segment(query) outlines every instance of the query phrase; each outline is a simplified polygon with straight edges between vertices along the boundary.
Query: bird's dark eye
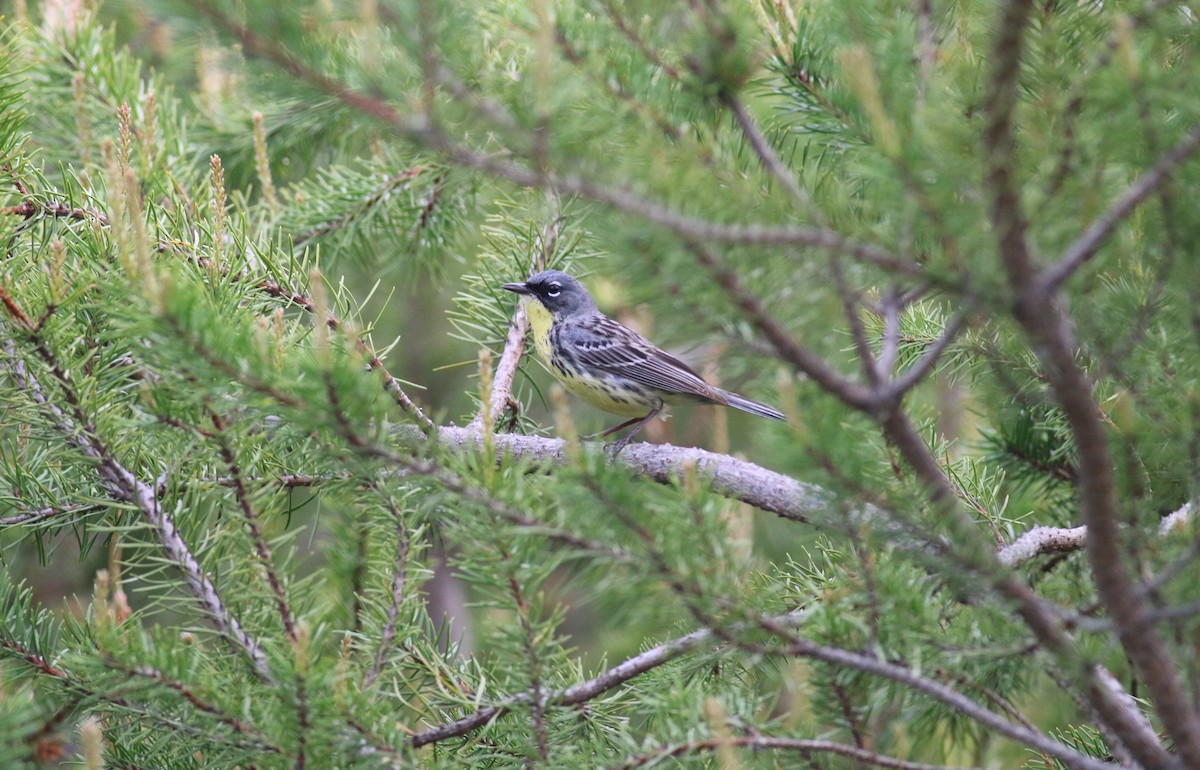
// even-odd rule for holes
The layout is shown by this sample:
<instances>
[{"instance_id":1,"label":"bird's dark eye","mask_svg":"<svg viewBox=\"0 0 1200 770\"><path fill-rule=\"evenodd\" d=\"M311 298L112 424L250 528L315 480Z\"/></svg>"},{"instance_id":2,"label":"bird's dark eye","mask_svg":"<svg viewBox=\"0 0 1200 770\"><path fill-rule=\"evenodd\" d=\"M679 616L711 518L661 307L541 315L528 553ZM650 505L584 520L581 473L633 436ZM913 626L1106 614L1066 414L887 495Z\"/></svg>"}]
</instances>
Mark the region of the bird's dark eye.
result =
<instances>
[{"instance_id":1,"label":"bird's dark eye","mask_svg":"<svg viewBox=\"0 0 1200 770\"><path fill-rule=\"evenodd\" d=\"M550 297L556 297L560 295L562 287L560 283L553 283L549 285L546 294Z\"/></svg>"}]
</instances>

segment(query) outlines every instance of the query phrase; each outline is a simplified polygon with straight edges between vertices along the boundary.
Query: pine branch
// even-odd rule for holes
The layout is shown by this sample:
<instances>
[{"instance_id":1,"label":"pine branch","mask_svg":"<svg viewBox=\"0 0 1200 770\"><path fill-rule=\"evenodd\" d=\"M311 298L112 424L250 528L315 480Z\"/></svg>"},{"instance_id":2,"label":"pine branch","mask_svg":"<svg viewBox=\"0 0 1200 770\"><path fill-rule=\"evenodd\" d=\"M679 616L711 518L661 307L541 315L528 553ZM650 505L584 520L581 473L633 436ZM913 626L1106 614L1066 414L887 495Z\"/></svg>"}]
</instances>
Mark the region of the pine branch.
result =
<instances>
[{"instance_id":1,"label":"pine branch","mask_svg":"<svg viewBox=\"0 0 1200 770\"><path fill-rule=\"evenodd\" d=\"M785 623L777 623L775 618L763 617L759 621L763 628L777 635L787 643L786 654L807 657L892 680L938 700L960 713L1021 744L1059 759L1071 770L1104 770L1112 767L1111 763L1081 754L1039 732L1029 730L1025 725L1008 721L993 712L983 708L962 694L935 680L927 678L911 668L878 658L874 655L818 644L798 636ZM747 649L770 650L760 645L741 645Z\"/></svg>"},{"instance_id":2,"label":"pine branch","mask_svg":"<svg viewBox=\"0 0 1200 770\"><path fill-rule=\"evenodd\" d=\"M266 737L242 720L209 701L204 695L186 683L179 681L160 670L148 665L127 666L107 656L105 662L108 668L125 673L131 677L143 679L173 692L197 710L211 717L230 728L237 733L256 741L261 749L274 754L282 753L279 748L271 744Z\"/></svg>"},{"instance_id":3,"label":"pine branch","mask_svg":"<svg viewBox=\"0 0 1200 770\"><path fill-rule=\"evenodd\" d=\"M381 181L377 188L354 205L352 209L312 227L296 236L293 248L298 251L307 247L313 242L319 240L352 224L380 206L392 192L428 171L418 166L392 175ZM431 212L436 200L436 195L431 195L429 201L419 216L417 224L418 228L426 221ZM309 190L308 195L313 195Z\"/></svg>"},{"instance_id":4,"label":"pine branch","mask_svg":"<svg viewBox=\"0 0 1200 770\"><path fill-rule=\"evenodd\" d=\"M718 752L726 748L745 748L755 751L783 751L796 752L806 759L811 754L830 754L848 757L859 763L894 770L956 770L948 766L907 761L876 753L860 747L828 740L802 739L755 734L742 736L732 736L703 739L666 747L628 759L623 764L612 766L612 770L632 770L653 765L663 760L691 755ZM964 767L958 770L972 770Z\"/></svg>"},{"instance_id":5,"label":"pine branch","mask_svg":"<svg viewBox=\"0 0 1200 770\"><path fill-rule=\"evenodd\" d=\"M55 218L67 218L79 221L96 221L107 226L107 218L99 212L94 210L68 206L64 204L52 201L46 202L27 200L19 204L0 208L0 216L20 216L27 220L40 216L47 216Z\"/></svg>"},{"instance_id":6,"label":"pine branch","mask_svg":"<svg viewBox=\"0 0 1200 770\"><path fill-rule=\"evenodd\" d=\"M920 275L923 269L918 263L878 246L863 242L830 229L758 224L727 225L689 216L656 201L648 199L626 188L600 184L585 176L557 173L552 170L524 166L472 148L457 141L424 115L408 116L384 101L356 90L344 83L311 68L282 48L264 39L205 0L200 0L195 7L240 41L247 53L267 59L297 79L337 99L347 106L383 123L402 136L438 151L454 162L524 187L545 189L561 195L578 195L610 206L671 230L684 239L702 242L715 241L733 244L768 246L796 245L845 254L869 264L906 275Z\"/></svg>"},{"instance_id":7,"label":"pine branch","mask_svg":"<svg viewBox=\"0 0 1200 770\"><path fill-rule=\"evenodd\" d=\"M351 334L355 346L366 356L368 369L378 372L384 384L384 388L402 409L412 415L423 429L429 429L434 425L416 403L412 401L398 381L383 364L377 353L358 334ZM258 290L269 296L284 299L309 313L317 313L317 306L309 296L293 288L284 285L270 278L258 278L245 271L228 275L234 281L251 283ZM330 311L326 311L325 324L334 331L345 330L345 324ZM209 258L194 255L193 260L197 265L211 270L215 267ZM223 272L227 269L221 266Z\"/></svg>"},{"instance_id":8,"label":"pine branch","mask_svg":"<svg viewBox=\"0 0 1200 770\"><path fill-rule=\"evenodd\" d=\"M35 509L28 509L21 513L6 517L0 517L0 529L7 527L24 526L52 521L56 523L71 523L78 521L78 517L101 510L103 508L94 504L82 504L80 505L64 507L52 506Z\"/></svg>"},{"instance_id":9,"label":"pine branch","mask_svg":"<svg viewBox=\"0 0 1200 770\"><path fill-rule=\"evenodd\" d=\"M646 39L630 26L613 0L601 0L606 16L613 25L641 54L644 58L667 76L670 80L677 81L681 80L681 73L664 59Z\"/></svg>"},{"instance_id":10,"label":"pine branch","mask_svg":"<svg viewBox=\"0 0 1200 770\"><path fill-rule=\"evenodd\" d=\"M225 265L218 265L207 257L191 254L190 258L197 266L210 270L217 270L234 282L248 283L268 296L284 299L310 313L316 312L316 306L307 295L270 278L252 275L249 271L233 272ZM383 380L385 389L402 409L411 414L424 428L431 428L433 424L416 403L412 401L398 381L383 364L378 355L360 336L352 335L355 344L368 360L368 368L379 373ZM14 175L14 184L26 200L9 213L20 213L28 218L39 213L95 222L104 227L109 227L109 219L98 210L66 207L59 204L43 204L32 197L26 184ZM187 245L177 241L160 241L156 248L158 252L177 254ZM345 324L333 314L328 312L326 323L332 330L341 330ZM397 183L406 181L422 169L399 175ZM7 166L2 170L11 173ZM10 314L15 308L9 307Z\"/></svg>"},{"instance_id":11,"label":"pine branch","mask_svg":"<svg viewBox=\"0 0 1200 770\"><path fill-rule=\"evenodd\" d=\"M789 193L800 205L808 209L815 216L819 216L819 211L814 207L808 194L800 185L791 169L785 166L747 109L743 101L734 95L723 95L721 99L731 112L762 165Z\"/></svg>"},{"instance_id":12,"label":"pine branch","mask_svg":"<svg viewBox=\"0 0 1200 770\"><path fill-rule=\"evenodd\" d=\"M757 296L742 287L741 282L735 271L723 264L717 254L701 241L695 239L687 244L697 261L712 274L715 281L735 305L740 309L776 350L779 356L821 386L823 390L837 397L844 403L856 409L868 412L878 407L876 396L867 388L846 378L835 370L825 361L798 343L766 310Z\"/></svg>"},{"instance_id":13,"label":"pine branch","mask_svg":"<svg viewBox=\"0 0 1200 770\"><path fill-rule=\"evenodd\" d=\"M984 708L947 685L924 676L913 669L866 654L818 644L797 636L792 629L804 623L807 613L799 610L775 616L763 616L722 629L704 628L643 652L594 678L544 697L547 705L568 706L584 703L634 678L707 644L721 643L721 649L741 649L762 654L782 654L816 659L891 680L941 701L959 713L1004 736L1061 760L1070 770L1112 770L1112 764L1082 754L1022 724L1011 722ZM530 693L520 693L483 708L468 716L415 734L409 740L415 748L463 735L490 723L530 700ZM757 625L785 642L782 648L736 640L738 634Z\"/></svg>"},{"instance_id":14,"label":"pine branch","mask_svg":"<svg viewBox=\"0 0 1200 770\"><path fill-rule=\"evenodd\" d=\"M624 683L702 646L717 641L714 631L701 629L645 651L631 658L593 678L556 693L549 693L544 696L547 705L569 706L587 702ZM522 693L481 709L466 717L414 734L410 740L412 747L417 748L471 732L510 712L514 707L528 702L530 695Z\"/></svg>"},{"instance_id":15,"label":"pine branch","mask_svg":"<svg viewBox=\"0 0 1200 770\"><path fill-rule=\"evenodd\" d=\"M991 198L990 214L999 254L1015 299L1014 317L1032 341L1074 435L1078 456L1080 505L1087 528L1086 546L1097 591L1117 625L1122 646L1141 675L1156 710L1180 754L1177 761L1156 741L1148 741L1132 721L1131 709L1107 696L1091 678L1098 709L1138 759L1150 767L1200 767L1200 719L1186 698L1173 659L1157 630L1146 621L1147 606L1136 594L1119 542L1115 482L1107 435L1092 394L1092 383L1076 363L1072 327L1047 283L1040 280L1027 233L1028 226L1014 174L1018 167L1014 126L1025 32L1032 12L1031 0L1010 0L1003 7L992 53L991 75L985 103L986 126L982 140L988 157L987 187Z\"/></svg>"},{"instance_id":16,"label":"pine branch","mask_svg":"<svg viewBox=\"0 0 1200 770\"><path fill-rule=\"evenodd\" d=\"M209 619L219 633L247 656L257 676L264 681L272 681L272 676L264 654L257 641L244 630L236 617L228 611L212 583L179 533L171 516L160 507L155 485L144 482L114 457L87 418L70 378L59 366L51 351L16 303L0 288L11 317L19 325L23 325L37 352L51 372L70 408L65 411L56 405L18 354L14 340L6 325L0 325L0 333L4 334L4 368L19 388L27 392L43 409L62 438L96 462L95 468L100 480L114 500L134 504L156 535L169 560L181 570L194 598L200 603Z\"/></svg>"},{"instance_id":17,"label":"pine branch","mask_svg":"<svg viewBox=\"0 0 1200 770\"><path fill-rule=\"evenodd\" d=\"M696 259L713 273L718 283L777 349L782 357L847 405L876 418L888 442L896 447L929 493L931 503L946 514L943 518L954 534L955 548L949 552L969 569L985 577L998 591L1016 602L1018 613L1040 641L1061 658L1075 663L1071 667L1090 681L1089 689L1103 704L1103 711L1123 735L1135 741L1142 736L1137 727L1138 716L1100 687L1093 670L1079 664L1080 648L1049 605L1000 562L998 555L978 541L974 522L956 505L957 491L900 404L903 392L888 392L886 384L868 388L845 379L808 350L795 342L763 308L757 298L742 289L735 274L702 245L690 244ZM1019 214L1009 210L1016 204L1002 196L995 208L999 220L994 224L1003 241L1018 249L1024 242L1024 225ZM1007 168L993 168L993 181L1003 189L1009 185ZM1163 757L1162 747L1146 746L1146 751ZM1032 275L1032 261L1025 269Z\"/></svg>"}]
</instances>

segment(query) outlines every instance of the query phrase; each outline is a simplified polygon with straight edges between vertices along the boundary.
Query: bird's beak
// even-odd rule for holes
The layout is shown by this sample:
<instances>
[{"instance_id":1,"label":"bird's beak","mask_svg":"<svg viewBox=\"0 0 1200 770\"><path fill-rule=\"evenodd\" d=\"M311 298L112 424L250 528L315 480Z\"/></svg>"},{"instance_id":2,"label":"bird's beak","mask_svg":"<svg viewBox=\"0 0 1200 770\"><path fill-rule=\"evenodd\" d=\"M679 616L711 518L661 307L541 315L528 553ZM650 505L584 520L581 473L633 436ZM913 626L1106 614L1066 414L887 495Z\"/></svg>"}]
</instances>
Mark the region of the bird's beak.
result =
<instances>
[{"instance_id":1,"label":"bird's beak","mask_svg":"<svg viewBox=\"0 0 1200 770\"><path fill-rule=\"evenodd\" d=\"M525 283L506 283L500 288L522 295L529 295L532 293Z\"/></svg>"}]
</instances>

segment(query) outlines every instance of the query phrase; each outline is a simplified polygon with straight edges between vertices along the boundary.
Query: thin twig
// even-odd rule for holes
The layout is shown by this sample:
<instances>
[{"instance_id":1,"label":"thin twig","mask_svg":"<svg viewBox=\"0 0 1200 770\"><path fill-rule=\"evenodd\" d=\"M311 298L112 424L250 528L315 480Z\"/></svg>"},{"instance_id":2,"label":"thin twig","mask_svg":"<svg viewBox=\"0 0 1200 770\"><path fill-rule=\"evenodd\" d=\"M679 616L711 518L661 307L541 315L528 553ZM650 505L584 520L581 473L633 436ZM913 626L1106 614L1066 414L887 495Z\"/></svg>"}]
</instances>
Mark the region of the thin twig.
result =
<instances>
[{"instance_id":1,"label":"thin twig","mask_svg":"<svg viewBox=\"0 0 1200 770\"><path fill-rule=\"evenodd\" d=\"M371 666L362 678L364 687L371 686L382 671L395 636L399 611L407 595L410 540L406 517L391 495L384 493L376 482L370 485L380 493L395 522L396 547L394 557L391 599L386 612L386 620L380 636L380 640Z\"/></svg>"},{"instance_id":2,"label":"thin twig","mask_svg":"<svg viewBox=\"0 0 1200 770\"><path fill-rule=\"evenodd\" d=\"M773 346L781 358L790 363L827 391L852 407L865 411L873 411L878 401L869 389L844 377L818 356L801 345L766 311L757 295L743 288L739 276L721 261L717 254L701 241L689 241L688 246L699 263L706 268L729 297Z\"/></svg>"},{"instance_id":3,"label":"thin twig","mask_svg":"<svg viewBox=\"0 0 1200 770\"><path fill-rule=\"evenodd\" d=\"M529 325L523 303L518 303L506 336L505 344L492 379L492 387L486 403L482 405L479 412L469 425L478 431L484 424L494 426L509 403L513 385L525 348L525 340ZM545 269L552 260L564 222L555 199L552 213L535 244L530 259L530 275Z\"/></svg>"},{"instance_id":4,"label":"thin twig","mask_svg":"<svg viewBox=\"0 0 1200 770\"><path fill-rule=\"evenodd\" d=\"M916 21L917 32L915 41L917 68L917 109L924 108L926 95L938 57L938 42L935 32L934 10L932 0L913 0L913 11Z\"/></svg>"},{"instance_id":5,"label":"thin twig","mask_svg":"<svg viewBox=\"0 0 1200 770\"><path fill-rule=\"evenodd\" d=\"M763 167L782 184L792 197L812 215L819 217L819 210L815 208L809 195L800 185L795 175L782 161L746 108L744 102L735 95L730 94L722 96L722 101L731 111Z\"/></svg>"},{"instance_id":6,"label":"thin twig","mask_svg":"<svg viewBox=\"0 0 1200 770\"><path fill-rule=\"evenodd\" d=\"M261 529L259 517L250 500L250 494L242 475L242 469L227 435L225 421L215 411L210 414L214 427L213 438L217 444L218 450L229 471L235 498L249 533L256 556L274 596L278 613L288 639L294 644L297 639L296 625L283 582L275 565L271 548Z\"/></svg>"},{"instance_id":7,"label":"thin twig","mask_svg":"<svg viewBox=\"0 0 1200 770\"><path fill-rule=\"evenodd\" d=\"M680 72L674 67L664 60L658 51L632 28L628 24L621 10L617 8L612 0L601 0L610 21L638 50L648 61L658 68L672 80L677 81L681 78Z\"/></svg>"},{"instance_id":8,"label":"thin twig","mask_svg":"<svg viewBox=\"0 0 1200 770\"><path fill-rule=\"evenodd\" d=\"M859 310L859 298L848 286L840 261L835 257L830 259L830 269L842 307L843 314L849 327L852 339L865 376L872 391L878 392L886 376L882 372L883 368L877 360L871 348Z\"/></svg>"},{"instance_id":9,"label":"thin twig","mask_svg":"<svg viewBox=\"0 0 1200 770\"><path fill-rule=\"evenodd\" d=\"M934 368L947 348L966 327L969 313L964 311L954 317L938 337L926 350L918 361L904 373L890 382L886 387L888 398L898 399L922 381Z\"/></svg>"},{"instance_id":10,"label":"thin twig","mask_svg":"<svg viewBox=\"0 0 1200 770\"><path fill-rule=\"evenodd\" d=\"M30 219L42 215L58 218L67 218L82 221L96 221L103 225L108 226L108 219L102 214L96 210L77 207L72 207L56 202L42 202L27 198L23 203L6 207L0 207L0 215L21 216L26 219Z\"/></svg>"},{"instance_id":11,"label":"thin twig","mask_svg":"<svg viewBox=\"0 0 1200 770\"><path fill-rule=\"evenodd\" d=\"M522 634L522 644L529 676L529 697L527 701L531 714L533 731L538 757L543 765L549 761L549 736L546 724L546 703L541 671L542 663L536 644L537 632L530 619L530 608L515 572L516 568L512 561L512 555L502 543L499 548L501 557L507 568L507 581Z\"/></svg>"},{"instance_id":12,"label":"thin twig","mask_svg":"<svg viewBox=\"0 0 1200 770\"><path fill-rule=\"evenodd\" d=\"M76 506L63 507L51 506L38 509L31 509L17 515L0 518L0 528L27 525L62 519L62 523L75 523L78 516L102 510L104 507L94 504L81 504Z\"/></svg>"}]
</instances>

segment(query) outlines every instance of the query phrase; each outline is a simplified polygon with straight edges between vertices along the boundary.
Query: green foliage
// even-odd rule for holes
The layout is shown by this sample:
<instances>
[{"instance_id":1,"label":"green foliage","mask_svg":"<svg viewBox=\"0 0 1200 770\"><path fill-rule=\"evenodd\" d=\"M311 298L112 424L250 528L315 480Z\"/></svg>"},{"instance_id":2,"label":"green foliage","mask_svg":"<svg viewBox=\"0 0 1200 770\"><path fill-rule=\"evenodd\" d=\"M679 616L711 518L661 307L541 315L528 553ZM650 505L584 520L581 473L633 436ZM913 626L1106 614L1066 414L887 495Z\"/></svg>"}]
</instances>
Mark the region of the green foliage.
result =
<instances>
[{"instance_id":1,"label":"green foliage","mask_svg":"<svg viewBox=\"0 0 1200 770\"><path fill-rule=\"evenodd\" d=\"M1111 753L1101 735L1095 728L1085 725L1070 727L1062 732L1061 737L1064 742L1086 754L1100 759L1107 760L1111 757ZM1065 766L1060 760L1044 757L1033 757L1026 766L1034 770L1062 770Z\"/></svg>"},{"instance_id":2,"label":"green foliage","mask_svg":"<svg viewBox=\"0 0 1200 770\"><path fill-rule=\"evenodd\" d=\"M1158 533L1159 517L1195 499L1200 346L1194 210L1181 195L1200 181L1190 154L1166 156L1200 119L1194 19L1169 7L1039 4L1022 36L1013 158L995 169L997 10L965 3L690 3L671 0L290 4L113 0L97 9L15 17L0 47L0 767L83 763L98 730L109 767L418 767L867 766L872 760L806 747L761 748L756 739L820 740L918 762L987 767L1098 767L1111 738L1090 728L1100 667L1145 699L1124 709L1159 726L1161 684L1128 660L1132 636L1159 635L1182 690L1196 691L1194 532ZM593 419L560 404L524 358L491 435L461 433L445 415L474 417L503 357L516 302L500 285L553 266L584 277L603 311L645 332L722 386L781 406L786 424L686 406L646 431L658 442L712 446L712 456L632 445L619 461L570 437ZM1033 527L1074 527L1095 517L1080 495L1110 486L1124 578L1145 613L1134 635L1107 604L1095 554L996 558ZM1006 265L1003 206L1018 207L1038 272L1107 215L1113 232L1048 296L1072 340L1066 361L1026 325L1031 301ZM1080 413L1095 419L1112 459L1099 482L1079 434ZM1174 177L1115 215L1112 206L1156 162ZM1065 396L1060 371L1076 366L1092 391L1082 410ZM997 193L1006 174L1018 201Z\"/></svg>"}]
</instances>

